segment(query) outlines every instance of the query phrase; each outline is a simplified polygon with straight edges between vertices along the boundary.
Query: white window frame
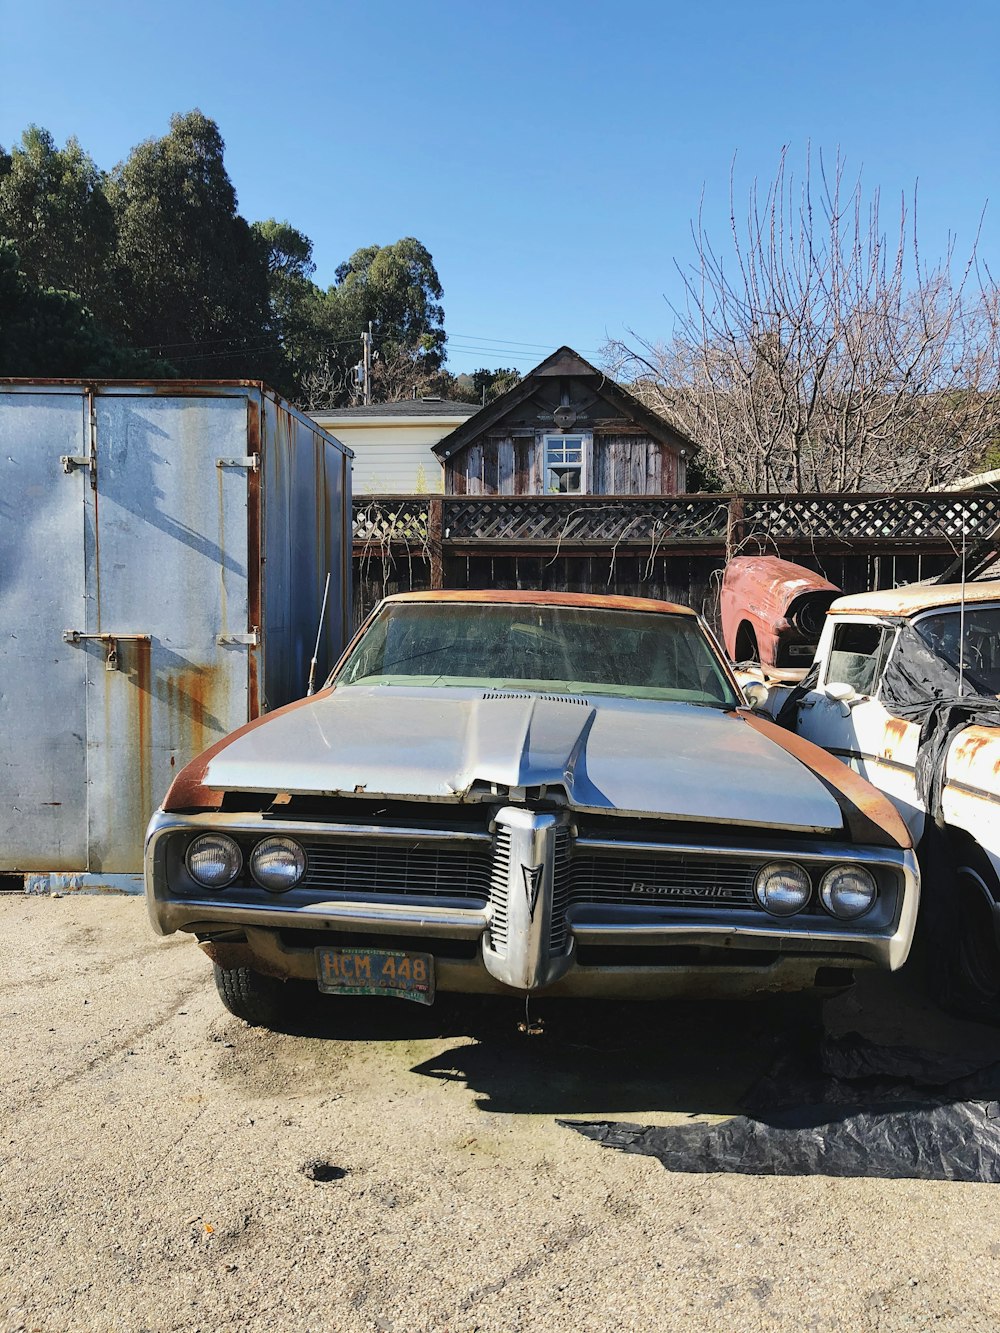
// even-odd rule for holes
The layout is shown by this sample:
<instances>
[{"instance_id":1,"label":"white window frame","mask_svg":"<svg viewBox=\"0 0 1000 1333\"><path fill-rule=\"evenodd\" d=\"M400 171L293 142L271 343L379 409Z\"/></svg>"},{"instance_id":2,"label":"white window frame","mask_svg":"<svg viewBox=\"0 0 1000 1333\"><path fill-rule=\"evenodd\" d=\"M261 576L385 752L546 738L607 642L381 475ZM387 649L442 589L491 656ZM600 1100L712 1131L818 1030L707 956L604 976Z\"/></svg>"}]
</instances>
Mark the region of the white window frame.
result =
<instances>
[{"instance_id":1,"label":"white window frame","mask_svg":"<svg viewBox=\"0 0 1000 1333\"><path fill-rule=\"evenodd\" d=\"M543 494L548 495L571 494L588 494L587 457L589 435L586 433L572 432L545 434L542 439L543 453ZM580 459L579 467L580 473L580 483L579 490L575 492L556 492L548 489L549 453L550 444L565 447L569 441L579 441ZM552 466L568 468L578 466L574 463L564 462Z\"/></svg>"}]
</instances>

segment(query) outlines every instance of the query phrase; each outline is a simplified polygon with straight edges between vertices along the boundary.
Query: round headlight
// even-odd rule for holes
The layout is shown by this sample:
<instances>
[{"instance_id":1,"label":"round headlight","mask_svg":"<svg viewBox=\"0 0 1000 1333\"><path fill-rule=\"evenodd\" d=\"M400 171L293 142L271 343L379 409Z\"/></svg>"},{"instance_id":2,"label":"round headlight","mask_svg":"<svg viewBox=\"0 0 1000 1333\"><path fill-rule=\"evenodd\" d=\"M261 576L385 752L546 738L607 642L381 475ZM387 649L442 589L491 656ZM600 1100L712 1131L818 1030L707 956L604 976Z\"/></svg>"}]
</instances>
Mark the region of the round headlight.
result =
<instances>
[{"instance_id":1,"label":"round headlight","mask_svg":"<svg viewBox=\"0 0 1000 1333\"><path fill-rule=\"evenodd\" d=\"M197 883L207 888L220 889L230 884L240 872L243 862L242 853L237 843L225 834L211 833L196 837L187 848L186 862L189 873Z\"/></svg>"},{"instance_id":2,"label":"round headlight","mask_svg":"<svg viewBox=\"0 0 1000 1333\"><path fill-rule=\"evenodd\" d=\"M871 909L877 897L877 885L872 874L861 866L835 866L825 873L820 883L820 897L824 907L832 915L842 919L852 919L862 916Z\"/></svg>"},{"instance_id":3,"label":"round headlight","mask_svg":"<svg viewBox=\"0 0 1000 1333\"><path fill-rule=\"evenodd\" d=\"M257 844L250 856L250 870L257 883L270 892L282 892L290 889L302 879L306 869L306 858L303 848L293 839L281 836L275 836L264 839Z\"/></svg>"},{"instance_id":4,"label":"round headlight","mask_svg":"<svg viewBox=\"0 0 1000 1333\"><path fill-rule=\"evenodd\" d=\"M806 871L794 862L773 862L766 865L757 873L754 884L754 892L758 902L769 913L779 916L789 916L801 910L809 901L812 889L811 881Z\"/></svg>"}]
</instances>

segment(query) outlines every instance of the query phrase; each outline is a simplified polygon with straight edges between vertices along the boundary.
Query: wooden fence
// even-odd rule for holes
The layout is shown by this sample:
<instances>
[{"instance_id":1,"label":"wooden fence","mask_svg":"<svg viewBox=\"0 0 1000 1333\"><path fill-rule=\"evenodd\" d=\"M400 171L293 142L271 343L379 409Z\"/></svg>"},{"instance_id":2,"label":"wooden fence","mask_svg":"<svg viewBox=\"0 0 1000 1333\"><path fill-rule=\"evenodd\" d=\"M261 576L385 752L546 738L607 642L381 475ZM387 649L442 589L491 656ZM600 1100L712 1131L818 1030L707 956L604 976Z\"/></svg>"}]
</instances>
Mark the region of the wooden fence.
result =
<instances>
[{"instance_id":1,"label":"wooden fence","mask_svg":"<svg viewBox=\"0 0 1000 1333\"><path fill-rule=\"evenodd\" d=\"M356 497L354 504L355 616L359 619L382 597L393 592L430 588L534 587L653 596L697 606L714 622L719 573L731 555L768 552L817 568L847 592L911 582L938 573L962 551L1000 529L1000 492L814 495L688 495L655 497L483 497L404 495Z\"/></svg>"}]
</instances>

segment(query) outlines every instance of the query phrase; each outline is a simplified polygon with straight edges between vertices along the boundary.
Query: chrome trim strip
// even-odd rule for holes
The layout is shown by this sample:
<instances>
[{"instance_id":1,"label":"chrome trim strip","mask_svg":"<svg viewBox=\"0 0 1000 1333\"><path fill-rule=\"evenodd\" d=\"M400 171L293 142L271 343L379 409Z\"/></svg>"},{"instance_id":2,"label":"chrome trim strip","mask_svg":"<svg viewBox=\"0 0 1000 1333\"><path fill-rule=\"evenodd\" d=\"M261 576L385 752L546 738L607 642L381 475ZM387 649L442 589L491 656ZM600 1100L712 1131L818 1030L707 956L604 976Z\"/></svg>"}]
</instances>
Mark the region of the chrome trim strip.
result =
<instances>
[{"instance_id":1,"label":"chrome trim strip","mask_svg":"<svg viewBox=\"0 0 1000 1333\"><path fill-rule=\"evenodd\" d=\"M872 864L885 864L898 868L905 863L905 849L873 848L859 845L818 841L811 841L807 847L794 840L761 847L746 845L737 846L697 843L666 843L586 837L577 837L573 850L630 854L634 853L671 856L682 855L749 858L821 861L839 860L850 861L862 860Z\"/></svg>"},{"instance_id":2,"label":"chrome trim strip","mask_svg":"<svg viewBox=\"0 0 1000 1333\"><path fill-rule=\"evenodd\" d=\"M289 836L309 838L319 836L353 839L431 839L449 842L468 842L491 843L491 834L485 832L387 825L351 824L289 819L273 819L264 814L241 812L209 812L191 815L168 815L158 812L147 836L158 836L163 832L187 828L193 831L208 827L214 831L243 832L261 836L282 832Z\"/></svg>"},{"instance_id":3,"label":"chrome trim strip","mask_svg":"<svg viewBox=\"0 0 1000 1333\"><path fill-rule=\"evenodd\" d=\"M350 902L317 902L293 909L281 905L248 907L228 905L218 901L173 899L159 902L160 916L167 933L198 924L220 922L232 927L257 925L273 929L309 929L316 923L329 923L344 931L370 931L383 934L405 933L414 928L432 937L454 937L477 940L486 927L488 918L485 910L432 908Z\"/></svg>"}]
</instances>

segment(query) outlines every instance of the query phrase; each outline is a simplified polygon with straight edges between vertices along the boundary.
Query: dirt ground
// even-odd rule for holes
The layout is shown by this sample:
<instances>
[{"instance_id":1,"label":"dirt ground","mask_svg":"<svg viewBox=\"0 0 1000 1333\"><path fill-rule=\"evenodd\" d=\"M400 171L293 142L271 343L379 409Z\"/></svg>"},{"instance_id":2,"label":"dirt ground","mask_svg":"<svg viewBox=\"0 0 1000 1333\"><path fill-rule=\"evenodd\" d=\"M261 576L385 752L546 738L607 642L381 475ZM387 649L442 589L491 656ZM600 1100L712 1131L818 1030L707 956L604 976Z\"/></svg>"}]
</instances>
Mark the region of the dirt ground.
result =
<instances>
[{"instance_id":1,"label":"dirt ground","mask_svg":"<svg viewBox=\"0 0 1000 1333\"><path fill-rule=\"evenodd\" d=\"M603 1148L558 1120L609 1118L653 1125L733 1114L742 1093L801 1027L810 1004L798 996L754 1005L537 1005L546 1030L532 1038L517 1032L518 1004L444 996L430 1011L400 1002L308 998L293 1032L253 1030L221 1009L203 954L187 938L155 939L138 898L0 896L0 1315L4 1330L345 1330L775 1330L988 1330L1000 1328L1000 1194L995 1186L880 1179L677 1174L652 1159ZM880 977L826 1006L826 1024L902 1041L913 1032L947 1050L954 1036L895 979ZM961 1040L985 1051L996 1046L996 1033L969 1028Z\"/></svg>"}]
</instances>

